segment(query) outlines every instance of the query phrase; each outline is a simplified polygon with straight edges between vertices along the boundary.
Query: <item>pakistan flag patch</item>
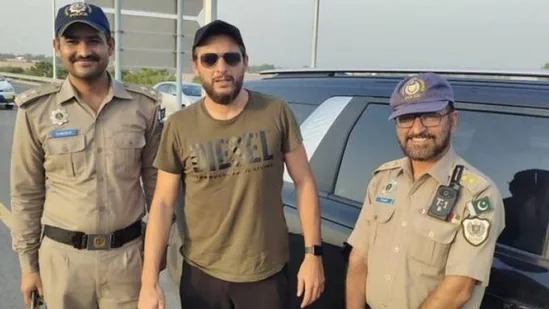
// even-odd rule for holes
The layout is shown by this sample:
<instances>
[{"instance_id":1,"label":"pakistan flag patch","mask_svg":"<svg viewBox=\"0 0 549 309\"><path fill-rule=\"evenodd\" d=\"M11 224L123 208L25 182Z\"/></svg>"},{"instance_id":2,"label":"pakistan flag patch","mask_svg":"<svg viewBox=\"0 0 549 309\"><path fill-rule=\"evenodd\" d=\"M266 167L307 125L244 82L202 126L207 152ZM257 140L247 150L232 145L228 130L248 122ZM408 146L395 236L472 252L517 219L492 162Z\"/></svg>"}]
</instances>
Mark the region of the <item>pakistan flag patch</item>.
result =
<instances>
[{"instance_id":1,"label":"pakistan flag patch","mask_svg":"<svg viewBox=\"0 0 549 309\"><path fill-rule=\"evenodd\" d=\"M488 197L485 197L480 199L472 201L471 200L468 204L467 202L467 207L471 216L477 216L480 214L494 210L493 209L493 208Z\"/></svg>"}]
</instances>

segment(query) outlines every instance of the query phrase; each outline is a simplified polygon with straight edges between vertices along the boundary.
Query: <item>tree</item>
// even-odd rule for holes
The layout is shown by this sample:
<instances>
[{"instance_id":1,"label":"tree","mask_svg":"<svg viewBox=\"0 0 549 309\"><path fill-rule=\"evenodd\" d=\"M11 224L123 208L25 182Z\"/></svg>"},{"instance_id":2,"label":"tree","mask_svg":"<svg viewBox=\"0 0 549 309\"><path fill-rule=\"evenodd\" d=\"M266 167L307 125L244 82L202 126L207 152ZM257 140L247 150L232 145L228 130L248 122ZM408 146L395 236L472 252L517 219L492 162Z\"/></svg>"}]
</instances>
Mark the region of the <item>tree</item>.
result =
<instances>
[{"instance_id":1,"label":"tree","mask_svg":"<svg viewBox=\"0 0 549 309\"><path fill-rule=\"evenodd\" d=\"M162 69L158 70L152 69L144 68L138 71L130 71L124 70L122 73L122 78L124 81L144 85L151 86L160 82L167 81L175 81L176 79L174 74L170 73L167 69Z\"/></svg>"},{"instance_id":2,"label":"tree","mask_svg":"<svg viewBox=\"0 0 549 309\"><path fill-rule=\"evenodd\" d=\"M24 73L24 69L20 67L8 66L2 66L4 67L0 67L0 72L12 73L17 74L22 74Z\"/></svg>"},{"instance_id":3,"label":"tree","mask_svg":"<svg viewBox=\"0 0 549 309\"><path fill-rule=\"evenodd\" d=\"M35 64L35 65L28 69L27 69L25 73L31 75L37 76L52 77L53 75L53 65L51 62L45 61L40 61L36 63Z\"/></svg>"},{"instance_id":4,"label":"tree","mask_svg":"<svg viewBox=\"0 0 549 309\"><path fill-rule=\"evenodd\" d=\"M68 73L68 72L65 68L61 66L57 66L56 70L57 72L57 78L60 79L65 79L67 77Z\"/></svg>"},{"instance_id":5,"label":"tree","mask_svg":"<svg viewBox=\"0 0 549 309\"><path fill-rule=\"evenodd\" d=\"M194 77L193 75L192 82L193 83L202 84L202 82L200 78L200 77L195 75Z\"/></svg>"}]
</instances>

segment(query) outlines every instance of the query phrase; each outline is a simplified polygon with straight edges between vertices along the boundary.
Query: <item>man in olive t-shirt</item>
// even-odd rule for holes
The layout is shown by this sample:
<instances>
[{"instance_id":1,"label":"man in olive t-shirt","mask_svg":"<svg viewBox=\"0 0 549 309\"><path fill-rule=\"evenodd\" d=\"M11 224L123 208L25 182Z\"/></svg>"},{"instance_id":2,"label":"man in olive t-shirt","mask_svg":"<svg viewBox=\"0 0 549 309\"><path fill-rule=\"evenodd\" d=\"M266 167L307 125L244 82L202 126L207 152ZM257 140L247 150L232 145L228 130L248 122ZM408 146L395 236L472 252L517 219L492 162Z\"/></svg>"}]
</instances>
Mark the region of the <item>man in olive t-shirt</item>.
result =
<instances>
[{"instance_id":1,"label":"man in olive t-shirt","mask_svg":"<svg viewBox=\"0 0 549 309\"><path fill-rule=\"evenodd\" d=\"M192 105L183 112L174 114L167 123L155 163L157 168L170 173L183 175L185 191L183 256L188 263L201 269L208 274L227 281L242 282L262 280L280 271L288 259L288 234L282 209L281 195L284 154L301 147L301 137L298 125L285 102L248 90L249 98L247 105L239 115L229 120L218 120L211 117L201 102Z\"/></svg>"},{"instance_id":2,"label":"man in olive t-shirt","mask_svg":"<svg viewBox=\"0 0 549 309\"><path fill-rule=\"evenodd\" d=\"M285 309L289 307L288 283L286 264L289 258L287 229L284 216L281 196L284 162L296 187L298 206L305 239L306 254L298 275L298 296L303 296L302 307L311 303L319 297L324 287L324 276L320 250L320 217L315 183L307 159L298 124L287 104L281 100L241 88L248 60L239 29L222 21L215 21L197 30L193 47L193 68L202 81L207 96L198 102L172 115L165 125L155 165L160 171L151 209L145 244L145 258L139 308L163 308L163 295L158 284L159 261L168 236L170 222L179 184L183 182L185 197L182 219L184 223L182 253L184 257L183 273L180 290L183 308L262 308Z\"/></svg>"}]
</instances>

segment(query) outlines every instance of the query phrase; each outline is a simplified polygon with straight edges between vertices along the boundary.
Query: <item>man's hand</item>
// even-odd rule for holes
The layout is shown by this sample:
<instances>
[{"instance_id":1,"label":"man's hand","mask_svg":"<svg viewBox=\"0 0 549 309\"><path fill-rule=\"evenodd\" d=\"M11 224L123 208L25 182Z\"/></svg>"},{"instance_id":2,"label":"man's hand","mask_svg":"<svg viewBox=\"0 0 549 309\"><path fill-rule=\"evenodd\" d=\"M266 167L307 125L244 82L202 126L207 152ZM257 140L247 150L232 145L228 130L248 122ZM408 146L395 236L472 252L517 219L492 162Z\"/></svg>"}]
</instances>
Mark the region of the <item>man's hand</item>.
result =
<instances>
[{"instance_id":1,"label":"man's hand","mask_svg":"<svg viewBox=\"0 0 549 309\"><path fill-rule=\"evenodd\" d=\"M42 284L40 276L38 272L32 272L28 273L22 274L21 284L20 289L23 296L24 302L26 307L29 308L31 307L31 291L38 291L39 296L43 297L43 291Z\"/></svg>"},{"instance_id":2,"label":"man's hand","mask_svg":"<svg viewBox=\"0 0 549 309\"><path fill-rule=\"evenodd\" d=\"M321 257L308 254L306 254L297 276L298 281L297 292L297 296L300 297L303 295L303 299L301 305L301 309L312 303L319 298L324 289L325 278L324 277L324 271Z\"/></svg>"},{"instance_id":3,"label":"man's hand","mask_svg":"<svg viewBox=\"0 0 549 309\"><path fill-rule=\"evenodd\" d=\"M165 297L162 288L157 284L151 285L147 285L143 284L141 288L139 296L138 309L166 309L165 304Z\"/></svg>"}]
</instances>

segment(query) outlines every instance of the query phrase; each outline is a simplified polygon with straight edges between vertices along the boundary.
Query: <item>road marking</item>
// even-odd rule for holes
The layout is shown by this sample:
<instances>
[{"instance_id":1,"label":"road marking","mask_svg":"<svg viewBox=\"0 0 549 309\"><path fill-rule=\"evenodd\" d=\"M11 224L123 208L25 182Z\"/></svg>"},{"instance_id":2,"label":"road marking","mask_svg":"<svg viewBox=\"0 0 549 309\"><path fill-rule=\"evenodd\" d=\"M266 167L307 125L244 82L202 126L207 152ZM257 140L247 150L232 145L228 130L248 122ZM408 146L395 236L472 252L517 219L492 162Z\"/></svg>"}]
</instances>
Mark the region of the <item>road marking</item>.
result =
<instances>
[{"instance_id":1,"label":"road marking","mask_svg":"<svg viewBox=\"0 0 549 309\"><path fill-rule=\"evenodd\" d=\"M1 202L0 204L0 221L1 221L6 225L8 229L11 229L11 213L6 206L4 206Z\"/></svg>"}]
</instances>

